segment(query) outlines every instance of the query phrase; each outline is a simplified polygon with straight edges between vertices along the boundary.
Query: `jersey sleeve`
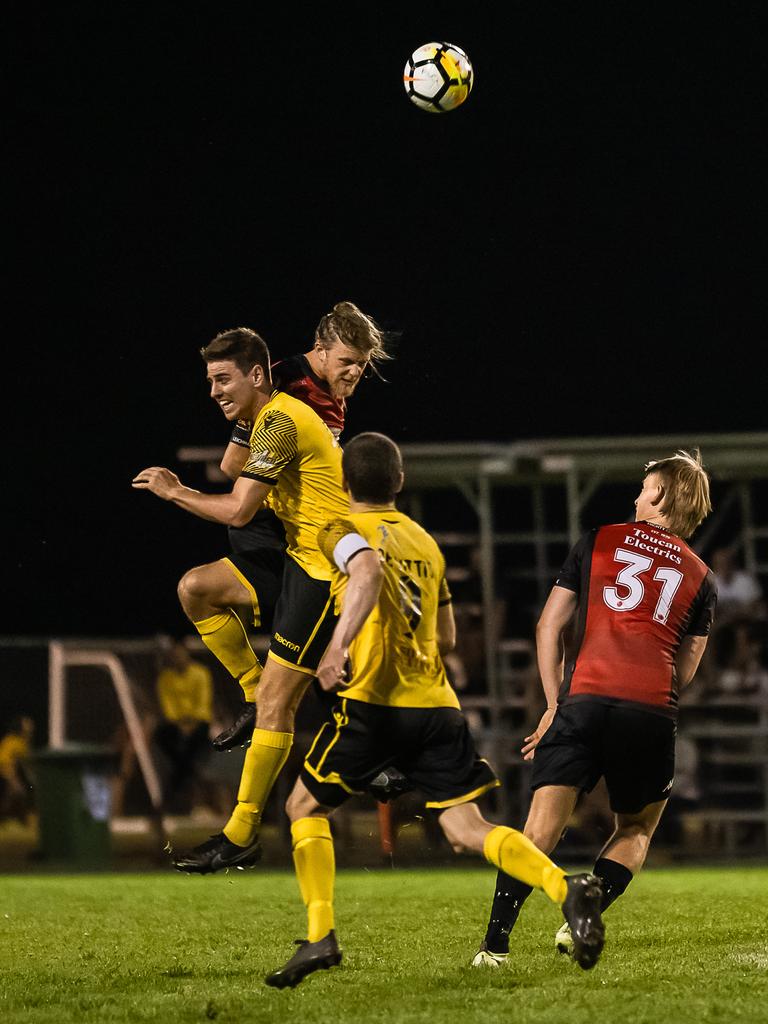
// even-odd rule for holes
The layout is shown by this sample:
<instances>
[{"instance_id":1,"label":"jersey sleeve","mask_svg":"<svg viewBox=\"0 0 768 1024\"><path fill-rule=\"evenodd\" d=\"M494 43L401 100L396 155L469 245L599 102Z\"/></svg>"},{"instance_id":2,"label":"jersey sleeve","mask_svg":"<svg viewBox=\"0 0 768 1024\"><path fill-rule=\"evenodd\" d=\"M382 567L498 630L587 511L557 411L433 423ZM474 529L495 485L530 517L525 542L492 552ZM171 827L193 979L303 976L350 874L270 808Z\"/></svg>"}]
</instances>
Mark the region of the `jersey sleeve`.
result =
<instances>
[{"instance_id":1,"label":"jersey sleeve","mask_svg":"<svg viewBox=\"0 0 768 1024\"><path fill-rule=\"evenodd\" d=\"M271 366L272 386L283 391L289 391L291 383L302 376L303 372L300 361L300 357L296 356L292 356L278 361Z\"/></svg>"},{"instance_id":2,"label":"jersey sleeve","mask_svg":"<svg viewBox=\"0 0 768 1024\"><path fill-rule=\"evenodd\" d=\"M346 574L348 564L353 556L362 550L372 550L370 544L358 532L355 526L351 521L343 519L336 519L325 524L318 533L318 544L325 557L342 572Z\"/></svg>"},{"instance_id":3,"label":"jersey sleeve","mask_svg":"<svg viewBox=\"0 0 768 1024\"><path fill-rule=\"evenodd\" d=\"M555 585L571 591L578 595L582 586L582 568L594 544L595 531L590 531L582 536L569 553L555 581Z\"/></svg>"},{"instance_id":4,"label":"jersey sleeve","mask_svg":"<svg viewBox=\"0 0 768 1024\"><path fill-rule=\"evenodd\" d=\"M445 575L443 575L440 581L438 599L438 606L443 606L452 602L452 596Z\"/></svg>"},{"instance_id":5,"label":"jersey sleeve","mask_svg":"<svg viewBox=\"0 0 768 1024\"><path fill-rule=\"evenodd\" d=\"M692 604L688 624L685 631L686 635L701 636L708 636L712 627L717 601L717 585L712 572L709 570Z\"/></svg>"},{"instance_id":6,"label":"jersey sleeve","mask_svg":"<svg viewBox=\"0 0 768 1024\"><path fill-rule=\"evenodd\" d=\"M281 473L298 454L298 431L295 421L286 413L280 410L271 410L250 436L250 454L240 475L252 479L272 485L276 484Z\"/></svg>"},{"instance_id":7,"label":"jersey sleeve","mask_svg":"<svg viewBox=\"0 0 768 1024\"><path fill-rule=\"evenodd\" d=\"M230 442L243 447L249 448L252 429L252 425L250 421L242 419L238 419L230 437Z\"/></svg>"}]
</instances>

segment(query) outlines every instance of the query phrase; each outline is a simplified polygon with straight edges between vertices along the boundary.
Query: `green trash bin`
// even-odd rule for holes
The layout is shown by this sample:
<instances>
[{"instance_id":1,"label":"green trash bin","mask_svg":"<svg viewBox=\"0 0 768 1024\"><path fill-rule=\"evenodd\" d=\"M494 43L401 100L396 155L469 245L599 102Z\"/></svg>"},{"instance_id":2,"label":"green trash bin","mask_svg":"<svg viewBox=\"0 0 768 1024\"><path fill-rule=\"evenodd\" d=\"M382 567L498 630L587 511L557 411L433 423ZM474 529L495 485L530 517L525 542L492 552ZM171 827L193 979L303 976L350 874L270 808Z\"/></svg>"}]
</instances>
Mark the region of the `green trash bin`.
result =
<instances>
[{"instance_id":1,"label":"green trash bin","mask_svg":"<svg viewBox=\"0 0 768 1024\"><path fill-rule=\"evenodd\" d=\"M103 745L71 743L61 748L49 748L36 752L32 758L35 776L35 791L38 814L39 847L38 855L42 861L75 867L98 868L110 866L111 777L117 769L118 755L112 748Z\"/></svg>"}]
</instances>

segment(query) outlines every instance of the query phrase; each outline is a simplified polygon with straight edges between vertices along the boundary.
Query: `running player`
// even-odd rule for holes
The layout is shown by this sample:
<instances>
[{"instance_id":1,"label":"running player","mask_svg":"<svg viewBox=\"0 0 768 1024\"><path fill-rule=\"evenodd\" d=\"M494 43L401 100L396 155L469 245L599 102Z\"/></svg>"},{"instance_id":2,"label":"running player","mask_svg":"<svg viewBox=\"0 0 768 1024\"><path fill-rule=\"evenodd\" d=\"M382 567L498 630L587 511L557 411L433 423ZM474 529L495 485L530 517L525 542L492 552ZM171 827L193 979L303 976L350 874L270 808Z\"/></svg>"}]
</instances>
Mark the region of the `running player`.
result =
<instances>
[{"instance_id":1,"label":"running player","mask_svg":"<svg viewBox=\"0 0 768 1024\"><path fill-rule=\"evenodd\" d=\"M213 397L230 420L246 419L253 423L249 456L230 493L205 494L183 486L176 475L163 467L151 467L137 474L132 486L148 490L198 516L221 524L241 526L249 522L268 496L286 532L287 551L274 616L270 649L263 672L235 608L250 600L255 617L260 616L262 596L272 577L266 571L260 576L256 565L249 579L233 560L213 564L220 578L222 600L215 604L203 593L189 594L187 609L204 643L240 683L247 695L260 686L256 726L246 757L236 806L222 833L173 861L180 870L203 874L230 866L255 863L259 856L258 833L264 804L292 746L294 713L329 641L336 618L330 597L330 567L318 548L317 533L322 524L349 507L341 480L341 450L331 431L305 403L272 388L268 348L261 337L245 327L222 333L202 350Z\"/></svg>"},{"instance_id":2,"label":"running player","mask_svg":"<svg viewBox=\"0 0 768 1024\"><path fill-rule=\"evenodd\" d=\"M389 357L385 347L385 337L378 325L352 302L342 301L321 318L315 331L313 347L307 352L278 361L271 368L273 386L303 401L319 415L337 439L343 430L347 399L352 395L366 370ZM209 609L229 609L243 621L269 631L282 580L285 546L285 529L267 500L247 525L228 527L230 557L189 570L179 583L178 592L183 609L192 623L201 613L201 602ZM260 666L255 674L242 682L244 702L232 724L212 739L214 747L222 752L250 740L255 721L255 691ZM249 456L252 422L238 418L220 468L232 480L237 479Z\"/></svg>"},{"instance_id":3,"label":"running player","mask_svg":"<svg viewBox=\"0 0 768 1024\"><path fill-rule=\"evenodd\" d=\"M455 627L442 554L432 537L394 506L404 480L399 448L382 434L360 434L347 445L343 457L344 478L351 495L350 511L324 525L318 540L333 572L332 591L340 606L340 617L317 672L321 686L328 691L343 686L332 718L318 732L287 804L296 872L308 915L308 938L288 962L265 979L272 987L293 987L312 972L339 964L341 956L334 929L333 896L335 867L328 816L351 795L366 791L377 774L392 765L416 788L422 791L455 850L476 852L504 871L542 890L561 907L573 930L577 958L585 970L595 964L603 946L599 883L590 875L567 876L519 832L505 827L495 827L483 818L474 800L500 783L488 763L478 757L456 696L447 679L441 656L455 644Z\"/></svg>"},{"instance_id":4,"label":"running player","mask_svg":"<svg viewBox=\"0 0 768 1024\"><path fill-rule=\"evenodd\" d=\"M634 522L605 526L586 534L571 551L548 598L537 626L537 655L547 708L522 750L526 760L533 760L531 786L534 794L523 833L546 854L555 848L582 792L589 792L604 775L616 827L593 867L603 886L603 911L622 894L643 863L673 784L678 693L691 683L706 646L716 603L716 588L712 573L685 542L711 510L709 484L698 450L647 464ZM531 886L502 872L498 877L489 926L473 965L497 966L507 958L510 932ZM575 614L575 656L564 659L563 633ZM565 925L555 939L560 952L571 952L571 938Z\"/></svg>"}]
</instances>

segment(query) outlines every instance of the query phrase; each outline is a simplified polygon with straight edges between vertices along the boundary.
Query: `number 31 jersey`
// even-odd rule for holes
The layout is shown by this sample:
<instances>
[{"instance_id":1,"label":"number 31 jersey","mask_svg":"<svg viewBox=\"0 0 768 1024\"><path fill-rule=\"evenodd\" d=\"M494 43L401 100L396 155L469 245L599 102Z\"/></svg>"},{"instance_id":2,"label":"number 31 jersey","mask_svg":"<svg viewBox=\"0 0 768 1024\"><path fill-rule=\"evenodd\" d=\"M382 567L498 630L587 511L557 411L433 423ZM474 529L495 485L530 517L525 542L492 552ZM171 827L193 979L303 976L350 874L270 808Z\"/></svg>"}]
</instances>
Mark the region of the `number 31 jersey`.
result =
<instances>
[{"instance_id":1,"label":"number 31 jersey","mask_svg":"<svg viewBox=\"0 0 768 1024\"><path fill-rule=\"evenodd\" d=\"M560 696L561 704L592 698L608 703L630 703L647 710L675 718L679 701L674 658L685 635L708 636L718 595L712 572L682 539L657 526L642 521L604 526L583 536L570 553L555 584L576 593L579 602L574 641L574 655L567 660Z\"/></svg>"}]
</instances>

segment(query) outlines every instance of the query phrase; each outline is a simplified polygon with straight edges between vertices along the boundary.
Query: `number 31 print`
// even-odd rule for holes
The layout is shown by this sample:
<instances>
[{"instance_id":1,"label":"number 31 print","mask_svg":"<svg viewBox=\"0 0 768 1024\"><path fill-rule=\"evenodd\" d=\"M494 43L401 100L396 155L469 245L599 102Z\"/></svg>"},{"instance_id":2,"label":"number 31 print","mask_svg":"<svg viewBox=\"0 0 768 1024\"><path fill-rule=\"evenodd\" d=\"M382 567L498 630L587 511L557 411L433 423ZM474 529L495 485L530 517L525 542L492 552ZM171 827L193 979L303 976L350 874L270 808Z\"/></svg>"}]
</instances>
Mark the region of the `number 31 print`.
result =
<instances>
[{"instance_id":1,"label":"number 31 print","mask_svg":"<svg viewBox=\"0 0 768 1024\"><path fill-rule=\"evenodd\" d=\"M617 573L615 584L603 587L603 598L606 605L616 612L630 611L640 605L645 593L645 585L641 576L653 567L652 559L627 549L617 548L614 554L614 560L626 566ZM667 567L658 567L652 578L663 583L653 614L654 620L665 624L669 616L673 599L683 579L683 574L678 570ZM624 588L624 592L619 592L619 587Z\"/></svg>"}]
</instances>

